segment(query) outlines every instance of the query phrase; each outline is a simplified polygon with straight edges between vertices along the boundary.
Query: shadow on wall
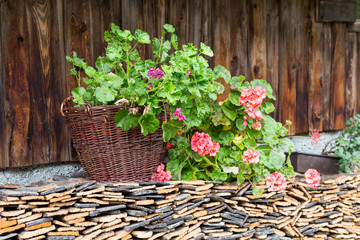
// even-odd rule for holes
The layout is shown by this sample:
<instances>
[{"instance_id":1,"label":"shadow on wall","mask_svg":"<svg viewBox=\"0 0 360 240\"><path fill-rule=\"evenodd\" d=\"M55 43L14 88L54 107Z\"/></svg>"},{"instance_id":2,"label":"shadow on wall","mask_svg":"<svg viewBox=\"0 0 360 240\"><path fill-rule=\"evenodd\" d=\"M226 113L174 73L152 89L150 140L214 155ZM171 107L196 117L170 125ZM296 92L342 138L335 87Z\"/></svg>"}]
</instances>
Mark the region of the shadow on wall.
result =
<instances>
[{"instance_id":1,"label":"shadow on wall","mask_svg":"<svg viewBox=\"0 0 360 240\"><path fill-rule=\"evenodd\" d=\"M47 180L52 177L56 175L70 176L71 174L78 173L82 172L83 170L80 163L75 163L61 163L51 164L39 165L28 167L14 168L0 169L0 185L10 184L13 185L28 185L37 182Z\"/></svg>"}]
</instances>

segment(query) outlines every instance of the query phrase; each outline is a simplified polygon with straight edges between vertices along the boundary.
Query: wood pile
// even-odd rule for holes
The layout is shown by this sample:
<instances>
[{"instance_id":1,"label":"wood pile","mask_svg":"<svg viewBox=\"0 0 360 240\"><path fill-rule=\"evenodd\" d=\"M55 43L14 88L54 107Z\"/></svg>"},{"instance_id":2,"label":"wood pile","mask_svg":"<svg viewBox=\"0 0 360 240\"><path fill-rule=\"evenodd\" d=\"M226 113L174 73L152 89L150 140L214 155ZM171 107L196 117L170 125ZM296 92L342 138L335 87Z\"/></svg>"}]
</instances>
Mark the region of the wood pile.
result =
<instances>
[{"instance_id":1,"label":"wood pile","mask_svg":"<svg viewBox=\"0 0 360 240\"><path fill-rule=\"evenodd\" d=\"M286 190L275 192L270 190L264 185L257 186L266 190L259 198L252 195L251 184L245 183L240 186L204 181L121 183L102 184L82 179L48 182L40 186L17 187L13 186L4 186L0 191L0 240L9 239L47 239L51 240L130 239L252 239L360 239L360 175L346 175L326 180L318 188L310 189L302 182L289 183Z\"/></svg>"}]
</instances>

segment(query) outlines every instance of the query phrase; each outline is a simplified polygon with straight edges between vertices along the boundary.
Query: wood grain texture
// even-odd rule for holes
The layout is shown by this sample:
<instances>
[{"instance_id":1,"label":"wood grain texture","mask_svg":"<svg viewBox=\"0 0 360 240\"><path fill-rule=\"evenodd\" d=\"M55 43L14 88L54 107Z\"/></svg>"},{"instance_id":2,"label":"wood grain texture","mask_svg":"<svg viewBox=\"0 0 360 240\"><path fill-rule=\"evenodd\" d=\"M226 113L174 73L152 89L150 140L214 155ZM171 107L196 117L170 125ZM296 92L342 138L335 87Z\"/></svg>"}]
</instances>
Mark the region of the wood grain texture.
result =
<instances>
[{"instance_id":1,"label":"wood grain texture","mask_svg":"<svg viewBox=\"0 0 360 240\"><path fill-rule=\"evenodd\" d=\"M268 0L265 7L266 17L265 24L266 22L266 80L272 85L273 91L274 96L278 96L279 86L279 2L276 0ZM278 118L279 101L274 101L275 110L272 116Z\"/></svg>"},{"instance_id":2,"label":"wood grain texture","mask_svg":"<svg viewBox=\"0 0 360 240\"><path fill-rule=\"evenodd\" d=\"M312 7L310 12L312 21L310 34L309 39L309 47L308 51L309 57L309 62L308 66L309 70L309 98L308 105L309 127L311 129L323 129L323 114L324 106L322 90L322 82L326 80L324 79L323 64L323 53L318 49L323 49L324 43L322 40L324 35L324 31L322 23L315 22L315 16L314 7Z\"/></svg>"},{"instance_id":3,"label":"wood grain texture","mask_svg":"<svg viewBox=\"0 0 360 240\"><path fill-rule=\"evenodd\" d=\"M5 90L4 83L6 75L6 72L4 71L5 67L5 63L4 58L5 57L3 48L4 46L4 42L6 41L1 41L0 44L0 137L2 144L0 144L0 168L8 167L10 163L9 161L7 141L6 142L7 137L6 114L7 112L6 105ZM4 16L5 10L5 4L0 2L0 21L1 23L5 23L5 21L6 17ZM0 36L4 36L6 32L7 24L0 24Z\"/></svg>"},{"instance_id":4,"label":"wood grain texture","mask_svg":"<svg viewBox=\"0 0 360 240\"><path fill-rule=\"evenodd\" d=\"M218 65L222 65L228 67L230 64L230 46L228 42L230 38L230 28L228 27L231 21L229 13L230 13L231 6L229 1L213 1L213 8L216 10L212 16L213 35L212 36L214 40L213 46L214 56L214 66ZM226 87L224 93L218 97L218 101L223 101L227 98L230 91L229 87ZM221 78L220 82L225 85L225 81ZM215 54L220 52L223 54Z\"/></svg>"},{"instance_id":5,"label":"wood grain texture","mask_svg":"<svg viewBox=\"0 0 360 240\"><path fill-rule=\"evenodd\" d=\"M330 80L331 84L330 117L330 125L331 129L343 129L345 122L345 60L346 48L345 44L347 39L346 32L345 24L339 23L335 23L331 29L333 37L332 39L333 43L332 55L333 57L331 65L331 69Z\"/></svg>"},{"instance_id":6,"label":"wood grain texture","mask_svg":"<svg viewBox=\"0 0 360 240\"><path fill-rule=\"evenodd\" d=\"M297 30L293 27L296 25L297 19L290 17L296 14L296 1L282 1L280 5L280 12L281 12L279 21L280 27L279 46L279 73L280 71L279 78L280 83L279 88L279 105L281 106L280 111L279 120L284 124L286 120L290 120L293 124L290 126L289 133L293 135L296 131L295 120L296 122L296 102L297 94L296 83L297 79L296 74L298 69L298 65L296 59L296 51L294 31Z\"/></svg>"},{"instance_id":7,"label":"wood grain texture","mask_svg":"<svg viewBox=\"0 0 360 240\"><path fill-rule=\"evenodd\" d=\"M348 33L348 36L346 46L346 54L348 57L346 58L345 67L349 71L345 71L346 77L346 94L345 99L346 97L345 120L346 120L352 117L356 114L357 100L359 96L356 91L360 86L357 81L358 75L357 69L358 53L358 47L355 43L357 39L357 35L354 33Z\"/></svg>"},{"instance_id":8,"label":"wood grain texture","mask_svg":"<svg viewBox=\"0 0 360 240\"><path fill-rule=\"evenodd\" d=\"M3 80L4 87L6 90L5 94L6 101L5 105L6 123L6 138L1 140L8 151L9 161L8 166L14 167L32 164L30 149L29 135L31 102L29 76L30 63L29 62L29 42L27 24L27 15L25 7L25 1L18 2L12 1L8 1L2 4L2 32L4 33L2 43L5 76Z\"/></svg>"}]
</instances>

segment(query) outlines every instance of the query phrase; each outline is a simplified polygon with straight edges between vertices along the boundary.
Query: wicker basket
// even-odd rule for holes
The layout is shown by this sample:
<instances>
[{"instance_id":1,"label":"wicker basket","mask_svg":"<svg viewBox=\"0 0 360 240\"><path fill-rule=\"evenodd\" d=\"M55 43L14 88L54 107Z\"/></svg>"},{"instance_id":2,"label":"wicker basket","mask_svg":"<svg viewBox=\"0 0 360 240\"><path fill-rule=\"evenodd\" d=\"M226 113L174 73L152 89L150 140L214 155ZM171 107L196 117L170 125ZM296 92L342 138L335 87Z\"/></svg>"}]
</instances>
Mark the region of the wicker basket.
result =
<instances>
[{"instance_id":1,"label":"wicker basket","mask_svg":"<svg viewBox=\"0 0 360 240\"><path fill-rule=\"evenodd\" d=\"M150 180L152 174L164 158L165 150L165 145L163 141L161 126L152 134L145 136L142 135L140 126L127 131L123 131L114 124L114 116L123 106L112 105L96 106L92 106L88 104L84 107L74 107L73 98L69 97L61 104L61 112L64 117L80 161L84 169L88 179L104 182L121 182L144 181ZM160 117L160 125L164 120L165 114Z\"/></svg>"}]
</instances>

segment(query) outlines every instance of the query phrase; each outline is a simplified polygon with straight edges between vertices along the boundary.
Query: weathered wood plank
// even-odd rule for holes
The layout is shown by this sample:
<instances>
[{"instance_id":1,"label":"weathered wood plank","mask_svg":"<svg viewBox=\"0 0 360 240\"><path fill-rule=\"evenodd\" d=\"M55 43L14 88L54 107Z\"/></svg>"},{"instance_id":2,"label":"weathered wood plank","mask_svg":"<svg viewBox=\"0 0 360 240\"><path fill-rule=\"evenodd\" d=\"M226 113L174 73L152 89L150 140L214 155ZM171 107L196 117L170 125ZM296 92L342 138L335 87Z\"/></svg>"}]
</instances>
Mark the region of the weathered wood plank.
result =
<instances>
[{"instance_id":1,"label":"weathered wood plank","mask_svg":"<svg viewBox=\"0 0 360 240\"><path fill-rule=\"evenodd\" d=\"M271 85L273 89L273 93L277 98L279 89L278 90L279 84L279 1L273 0L267 0L266 3L266 53L266 79ZM272 117L278 118L279 107L279 101L275 101L274 106L275 106L275 110Z\"/></svg>"},{"instance_id":2,"label":"weathered wood plank","mask_svg":"<svg viewBox=\"0 0 360 240\"><path fill-rule=\"evenodd\" d=\"M6 100L5 107L6 128L5 139L2 139L3 146L7 148L9 158L5 155L5 164L14 167L27 165L31 165L32 161L30 153L29 129L31 122L31 102L29 76L30 69L29 56L29 34L27 25L29 16L27 14L25 1L17 2L10 1L2 3L2 34L2 54L5 68L1 71L5 71L2 83L5 90L4 95ZM10 164L6 163L8 158Z\"/></svg>"},{"instance_id":3,"label":"weathered wood plank","mask_svg":"<svg viewBox=\"0 0 360 240\"><path fill-rule=\"evenodd\" d=\"M322 91L322 82L325 81L323 73L323 56L322 52L317 49L323 49L324 42L322 41L324 35L323 26L321 23L315 22L315 2L310 10L311 20L311 31L309 31L310 36L308 53L309 55L309 66L308 64L309 72L309 106L308 110L309 122L309 129L323 129L323 112L324 104L323 100Z\"/></svg>"},{"instance_id":4,"label":"weathered wood plank","mask_svg":"<svg viewBox=\"0 0 360 240\"><path fill-rule=\"evenodd\" d=\"M214 1L213 3L212 26L213 26L212 33L212 38L217 40L213 42L214 60L214 66L218 65L222 65L227 67L230 66L230 45L227 43L231 40L230 36L230 32L229 23L231 22L230 17L230 5L229 1ZM223 94L218 97L217 101L223 101L227 98L230 91L229 87L227 86ZM226 85L225 80L221 79L220 81L225 87ZM216 54L220 52L222 54Z\"/></svg>"},{"instance_id":5,"label":"weathered wood plank","mask_svg":"<svg viewBox=\"0 0 360 240\"><path fill-rule=\"evenodd\" d=\"M296 123L296 104L297 94L296 83L297 79L296 74L298 70L298 64L296 61L296 50L294 33L297 19L292 17L297 11L296 7L297 5L295 1L282 1L280 5L280 13L281 11L279 22L280 27L279 46L281 46L279 50L279 82L280 80L279 89L279 95L278 100L281 107L279 110L279 120L284 124L286 120L290 120L293 124L289 128L289 133L293 135L296 131L295 121Z\"/></svg>"},{"instance_id":6,"label":"weathered wood plank","mask_svg":"<svg viewBox=\"0 0 360 240\"><path fill-rule=\"evenodd\" d=\"M331 84L330 112L330 119L331 129L335 130L343 128L345 123L345 70L345 59L344 57L346 53L346 31L345 24L341 23L334 23L331 29L333 37L333 46L332 53L333 57L331 67L331 74L330 78Z\"/></svg>"}]
</instances>

